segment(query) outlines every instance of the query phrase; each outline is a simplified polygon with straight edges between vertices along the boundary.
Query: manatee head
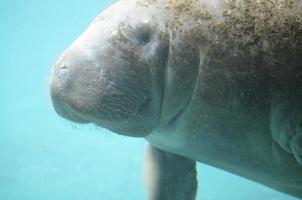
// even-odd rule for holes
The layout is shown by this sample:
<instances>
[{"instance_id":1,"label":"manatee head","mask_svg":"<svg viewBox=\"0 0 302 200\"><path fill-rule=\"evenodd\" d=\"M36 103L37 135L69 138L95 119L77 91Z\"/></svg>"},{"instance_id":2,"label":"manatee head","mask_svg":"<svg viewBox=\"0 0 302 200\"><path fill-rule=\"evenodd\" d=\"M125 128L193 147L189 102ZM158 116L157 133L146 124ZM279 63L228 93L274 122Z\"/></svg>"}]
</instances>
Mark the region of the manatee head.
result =
<instances>
[{"instance_id":1,"label":"manatee head","mask_svg":"<svg viewBox=\"0 0 302 200\"><path fill-rule=\"evenodd\" d=\"M73 42L62 54L56 62L52 72L50 83L51 96L56 112L65 118L78 123L94 123L118 133L134 136L144 136L150 133L159 124L161 109L161 104L163 96L164 72L168 57L169 39L164 20L164 13L159 11L155 4L151 5L132 0L134 1L119 1L100 14L80 37Z\"/></svg>"}]
</instances>

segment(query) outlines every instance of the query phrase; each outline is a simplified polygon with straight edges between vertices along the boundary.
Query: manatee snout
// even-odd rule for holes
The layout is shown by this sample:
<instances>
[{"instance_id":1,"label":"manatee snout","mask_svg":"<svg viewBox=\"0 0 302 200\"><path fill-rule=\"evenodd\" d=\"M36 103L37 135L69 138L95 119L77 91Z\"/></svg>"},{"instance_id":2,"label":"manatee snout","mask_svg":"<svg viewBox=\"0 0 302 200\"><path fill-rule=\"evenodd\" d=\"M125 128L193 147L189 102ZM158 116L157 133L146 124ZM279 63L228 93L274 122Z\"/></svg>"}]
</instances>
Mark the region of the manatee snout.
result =
<instances>
[{"instance_id":1,"label":"manatee snout","mask_svg":"<svg viewBox=\"0 0 302 200\"><path fill-rule=\"evenodd\" d=\"M56 62L53 67L53 71L51 76L50 85L51 96L55 110L59 114L63 117L69 120L73 121L77 123L86 123L90 121L89 117L84 114L89 112L89 108L85 104L89 102L87 97L92 98L91 92L95 86L95 74L97 73L97 69L94 63L83 49L79 47L71 47L66 50L59 58ZM87 79L89 77L92 79Z\"/></svg>"}]
</instances>

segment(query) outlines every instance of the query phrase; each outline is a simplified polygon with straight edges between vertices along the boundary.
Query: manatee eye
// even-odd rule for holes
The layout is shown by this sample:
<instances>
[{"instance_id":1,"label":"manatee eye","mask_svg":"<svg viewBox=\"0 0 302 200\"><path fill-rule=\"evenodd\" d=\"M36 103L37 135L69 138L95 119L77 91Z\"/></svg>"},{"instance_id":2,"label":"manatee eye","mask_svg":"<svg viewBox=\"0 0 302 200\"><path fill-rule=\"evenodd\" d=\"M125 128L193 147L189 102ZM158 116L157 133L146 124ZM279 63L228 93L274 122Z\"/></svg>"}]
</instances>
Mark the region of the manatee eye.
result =
<instances>
[{"instance_id":1,"label":"manatee eye","mask_svg":"<svg viewBox=\"0 0 302 200\"><path fill-rule=\"evenodd\" d=\"M137 43L141 45L145 45L151 41L152 37L152 31L150 27L146 24L142 25L139 25L139 26L135 28L133 35L134 33L134 37Z\"/></svg>"}]
</instances>

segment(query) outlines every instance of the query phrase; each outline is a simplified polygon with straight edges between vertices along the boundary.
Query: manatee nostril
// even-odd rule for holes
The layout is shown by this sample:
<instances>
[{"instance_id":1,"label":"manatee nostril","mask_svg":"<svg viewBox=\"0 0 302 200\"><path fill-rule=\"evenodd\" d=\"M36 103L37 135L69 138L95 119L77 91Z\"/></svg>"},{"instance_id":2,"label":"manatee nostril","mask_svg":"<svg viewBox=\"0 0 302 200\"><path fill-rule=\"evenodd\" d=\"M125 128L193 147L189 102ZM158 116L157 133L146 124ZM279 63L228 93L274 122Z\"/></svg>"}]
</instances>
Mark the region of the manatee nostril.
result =
<instances>
[{"instance_id":1,"label":"manatee nostril","mask_svg":"<svg viewBox=\"0 0 302 200\"><path fill-rule=\"evenodd\" d=\"M63 70L67 69L67 66L64 64L60 66L60 69L64 69Z\"/></svg>"},{"instance_id":2,"label":"manatee nostril","mask_svg":"<svg viewBox=\"0 0 302 200\"><path fill-rule=\"evenodd\" d=\"M64 63L63 63L59 65L59 73L58 73L60 77L65 77L66 76L68 72L68 68L66 64Z\"/></svg>"}]
</instances>

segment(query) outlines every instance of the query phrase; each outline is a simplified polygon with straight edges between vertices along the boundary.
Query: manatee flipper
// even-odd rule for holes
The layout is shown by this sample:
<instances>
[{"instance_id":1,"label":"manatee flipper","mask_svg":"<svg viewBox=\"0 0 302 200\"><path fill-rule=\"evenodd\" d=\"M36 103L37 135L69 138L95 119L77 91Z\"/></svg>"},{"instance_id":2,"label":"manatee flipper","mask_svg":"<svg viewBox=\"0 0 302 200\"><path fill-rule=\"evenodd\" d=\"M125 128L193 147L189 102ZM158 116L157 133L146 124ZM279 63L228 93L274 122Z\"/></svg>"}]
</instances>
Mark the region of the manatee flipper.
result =
<instances>
[{"instance_id":1,"label":"manatee flipper","mask_svg":"<svg viewBox=\"0 0 302 200\"><path fill-rule=\"evenodd\" d=\"M272 107L271 120L271 126L272 136L275 142L277 143L285 150L289 153L293 154L298 163L302 165L302 98L289 98L285 101L279 103Z\"/></svg>"},{"instance_id":2,"label":"manatee flipper","mask_svg":"<svg viewBox=\"0 0 302 200\"><path fill-rule=\"evenodd\" d=\"M154 147L147 143L145 150L144 167L144 178L146 190L147 190L148 200L194 200L196 196L197 186L197 181L196 162L187 158L163 151Z\"/></svg>"}]
</instances>

